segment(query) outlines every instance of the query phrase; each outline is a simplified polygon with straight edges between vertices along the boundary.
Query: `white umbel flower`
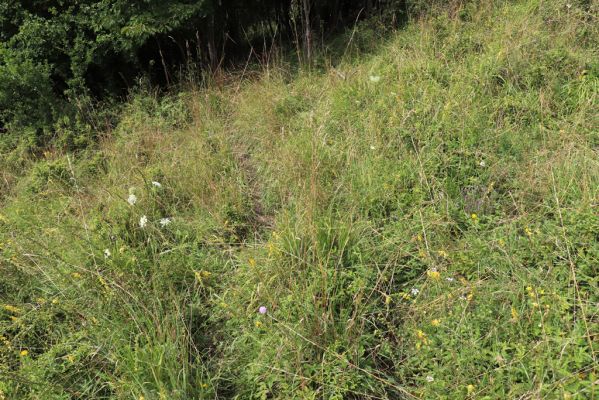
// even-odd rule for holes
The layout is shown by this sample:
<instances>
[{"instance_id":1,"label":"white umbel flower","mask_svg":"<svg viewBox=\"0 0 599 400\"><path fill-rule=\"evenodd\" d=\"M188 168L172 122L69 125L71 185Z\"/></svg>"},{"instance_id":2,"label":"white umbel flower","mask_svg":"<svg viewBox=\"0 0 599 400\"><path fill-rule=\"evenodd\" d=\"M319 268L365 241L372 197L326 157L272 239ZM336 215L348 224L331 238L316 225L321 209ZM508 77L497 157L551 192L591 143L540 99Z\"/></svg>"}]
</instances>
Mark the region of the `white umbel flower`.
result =
<instances>
[{"instance_id":1,"label":"white umbel flower","mask_svg":"<svg viewBox=\"0 0 599 400\"><path fill-rule=\"evenodd\" d=\"M165 227L171 223L173 221L169 218L161 218L159 222L162 227Z\"/></svg>"},{"instance_id":2,"label":"white umbel flower","mask_svg":"<svg viewBox=\"0 0 599 400\"><path fill-rule=\"evenodd\" d=\"M162 186L162 184L161 183L156 181L152 181L152 183L151 181L152 185L158 188L161 188Z\"/></svg>"},{"instance_id":3,"label":"white umbel flower","mask_svg":"<svg viewBox=\"0 0 599 400\"><path fill-rule=\"evenodd\" d=\"M380 81L381 77L377 75L370 75L369 77L370 81L374 83L378 83Z\"/></svg>"},{"instance_id":4,"label":"white umbel flower","mask_svg":"<svg viewBox=\"0 0 599 400\"><path fill-rule=\"evenodd\" d=\"M432 376L428 375L427 377L426 375L426 381L429 382L429 383L434 381L434 378Z\"/></svg>"},{"instance_id":5,"label":"white umbel flower","mask_svg":"<svg viewBox=\"0 0 599 400\"><path fill-rule=\"evenodd\" d=\"M128 197L127 202L131 205L135 205L137 201L137 196L134 194L130 194Z\"/></svg>"},{"instance_id":6,"label":"white umbel flower","mask_svg":"<svg viewBox=\"0 0 599 400\"><path fill-rule=\"evenodd\" d=\"M420 291L419 290L418 288L412 288L411 290L411 294L414 296L418 295Z\"/></svg>"},{"instance_id":7,"label":"white umbel flower","mask_svg":"<svg viewBox=\"0 0 599 400\"><path fill-rule=\"evenodd\" d=\"M105 249L104 251L104 255L105 259L109 258L111 255L111 253L109 249Z\"/></svg>"},{"instance_id":8,"label":"white umbel flower","mask_svg":"<svg viewBox=\"0 0 599 400\"><path fill-rule=\"evenodd\" d=\"M140 218L139 223L140 228L144 228L147 224L148 223L148 219L146 215L144 215Z\"/></svg>"}]
</instances>

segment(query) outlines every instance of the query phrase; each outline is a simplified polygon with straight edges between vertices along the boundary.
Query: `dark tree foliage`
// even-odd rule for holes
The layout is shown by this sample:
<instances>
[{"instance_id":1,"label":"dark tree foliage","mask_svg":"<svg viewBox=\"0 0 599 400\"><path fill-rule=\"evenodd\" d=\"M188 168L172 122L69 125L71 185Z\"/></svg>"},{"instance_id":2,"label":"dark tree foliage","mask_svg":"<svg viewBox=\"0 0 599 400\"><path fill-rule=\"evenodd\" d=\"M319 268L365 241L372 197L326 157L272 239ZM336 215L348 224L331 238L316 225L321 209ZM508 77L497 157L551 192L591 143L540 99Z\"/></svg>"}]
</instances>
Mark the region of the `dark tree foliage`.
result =
<instances>
[{"instance_id":1,"label":"dark tree foliage","mask_svg":"<svg viewBox=\"0 0 599 400\"><path fill-rule=\"evenodd\" d=\"M233 59L249 48L253 41L274 38L301 46L308 61L313 48L312 38L340 28L360 15L366 15L380 5L398 4L396 0L83 0L0 0L0 135L7 130L29 132L34 141L52 135L58 121L75 114L74 99L97 99L124 95L141 73L149 76L158 84L172 84L171 73L184 63L192 62L203 67L214 67L227 58Z\"/></svg>"}]
</instances>

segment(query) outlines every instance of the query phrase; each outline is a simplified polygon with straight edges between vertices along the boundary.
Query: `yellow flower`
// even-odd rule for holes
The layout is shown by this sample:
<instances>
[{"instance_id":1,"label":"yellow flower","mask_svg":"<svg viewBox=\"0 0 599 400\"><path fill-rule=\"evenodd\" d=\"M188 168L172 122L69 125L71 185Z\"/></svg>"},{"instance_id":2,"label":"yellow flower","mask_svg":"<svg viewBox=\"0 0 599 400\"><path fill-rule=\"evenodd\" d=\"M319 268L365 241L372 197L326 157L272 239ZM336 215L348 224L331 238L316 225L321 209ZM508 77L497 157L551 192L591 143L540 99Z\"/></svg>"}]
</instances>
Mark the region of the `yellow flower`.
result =
<instances>
[{"instance_id":1,"label":"yellow flower","mask_svg":"<svg viewBox=\"0 0 599 400\"><path fill-rule=\"evenodd\" d=\"M470 384L468 385L467 386L467 393L470 394L474 393L475 388L474 385Z\"/></svg>"},{"instance_id":2,"label":"yellow flower","mask_svg":"<svg viewBox=\"0 0 599 400\"><path fill-rule=\"evenodd\" d=\"M438 255L444 258L448 258L448 253L443 250L438 250Z\"/></svg>"},{"instance_id":3,"label":"yellow flower","mask_svg":"<svg viewBox=\"0 0 599 400\"><path fill-rule=\"evenodd\" d=\"M418 339L422 339L421 340L426 338L426 334L421 330L417 330L416 333L416 337L417 335Z\"/></svg>"},{"instance_id":4,"label":"yellow flower","mask_svg":"<svg viewBox=\"0 0 599 400\"><path fill-rule=\"evenodd\" d=\"M256 321L255 324L256 327L259 328L263 326L261 325L263 325L261 321Z\"/></svg>"},{"instance_id":5,"label":"yellow flower","mask_svg":"<svg viewBox=\"0 0 599 400\"><path fill-rule=\"evenodd\" d=\"M516 307L511 307L511 315L513 320L517 320L519 316L519 315L516 309L514 308Z\"/></svg>"},{"instance_id":6,"label":"yellow flower","mask_svg":"<svg viewBox=\"0 0 599 400\"><path fill-rule=\"evenodd\" d=\"M81 278L81 274L77 272L74 272L70 275L75 279L79 279Z\"/></svg>"},{"instance_id":7,"label":"yellow flower","mask_svg":"<svg viewBox=\"0 0 599 400\"><path fill-rule=\"evenodd\" d=\"M204 389L208 388L208 384L206 383L204 383L200 386Z\"/></svg>"},{"instance_id":8,"label":"yellow flower","mask_svg":"<svg viewBox=\"0 0 599 400\"><path fill-rule=\"evenodd\" d=\"M205 279L209 278L212 275L211 272L202 270L203 271L194 271L195 278L200 282L201 282Z\"/></svg>"},{"instance_id":9,"label":"yellow flower","mask_svg":"<svg viewBox=\"0 0 599 400\"><path fill-rule=\"evenodd\" d=\"M27 356L29 352L27 351L29 350L22 350L20 353L21 356L23 357Z\"/></svg>"},{"instance_id":10,"label":"yellow flower","mask_svg":"<svg viewBox=\"0 0 599 400\"><path fill-rule=\"evenodd\" d=\"M473 299L473 292L470 292L467 296L467 300L470 301Z\"/></svg>"},{"instance_id":11,"label":"yellow flower","mask_svg":"<svg viewBox=\"0 0 599 400\"><path fill-rule=\"evenodd\" d=\"M74 363L75 359L76 358L72 355L70 354L66 356L67 361L71 363Z\"/></svg>"},{"instance_id":12,"label":"yellow flower","mask_svg":"<svg viewBox=\"0 0 599 400\"><path fill-rule=\"evenodd\" d=\"M253 258L249 258L248 263L252 268L256 266L256 260Z\"/></svg>"},{"instance_id":13,"label":"yellow flower","mask_svg":"<svg viewBox=\"0 0 599 400\"><path fill-rule=\"evenodd\" d=\"M36 300L37 303L41 305L45 304L46 303L46 299L42 297L38 297Z\"/></svg>"},{"instance_id":14,"label":"yellow flower","mask_svg":"<svg viewBox=\"0 0 599 400\"><path fill-rule=\"evenodd\" d=\"M476 213L472 213L471 215L471 219L476 222L477 220L478 222L478 215Z\"/></svg>"},{"instance_id":15,"label":"yellow flower","mask_svg":"<svg viewBox=\"0 0 599 400\"><path fill-rule=\"evenodd\" d=\"M499 239L498 242L499 246L501 247L505 247L505 243L506 244L504 240L503 239Z\"/></svg>"},{"instance_id":16,"label":"yellow flower","mask_svg":"<svg viewBox=\"0 0 599 400\"><path fill-rule=\"evenodd\" d=\"M527 227L526 226L524 230L526 235L530 237L532 236L533 232Z\"/></svg>"},{"instance_id":17,"label":"yellow flower","mask_svg":"<svg viewBox=\"0 0 599 400\"><path fill-rule=\"evenodd\" d=\"M390 304L392 300L391 296L387 295L385 295L385 304L388 305Z\"/></svg>"},{"instance_id":18,"label":"yellow flower","mask_svg":"<svg viewBox=\"0 0 599 400\"><path fill-rule=\"evenodd\" d=\"M56 298L52 300L52 304L53 304L55 305L59 303L59 300Z\"/></svg>"},{"instance_id":19,"label":"yellow flower","mask_svg":"<svg viewBox=\"0 0 599 400\"><path fill-rule=\"evenodd\" d=\"M5 304L4 309L10 312L15 313L15 314L20 312L20 311L17 307L10 305L6 305Z\"/></svg>"},{"instance_id":20,"label":"yellow flower","mask_svg":"<svg viewBox=\"0 0 599 400\"><path fill-rule=\"evenodd\" d=\"M439 280L440 278L440 274L436 269L432 269L427 271L427 276L432 279L435 280Z\"/></svg>"},{"instance_id":21,"label":"yellow flower","mask_svg":"<svg viewBox=\"0 0 599 400\"><path fill-rule=\"evenodd\" d=\"M435 326L439 326L441 322L439 319L434 319L431 321L431 325L437 327Z\"/></svg>"}]
</instances>

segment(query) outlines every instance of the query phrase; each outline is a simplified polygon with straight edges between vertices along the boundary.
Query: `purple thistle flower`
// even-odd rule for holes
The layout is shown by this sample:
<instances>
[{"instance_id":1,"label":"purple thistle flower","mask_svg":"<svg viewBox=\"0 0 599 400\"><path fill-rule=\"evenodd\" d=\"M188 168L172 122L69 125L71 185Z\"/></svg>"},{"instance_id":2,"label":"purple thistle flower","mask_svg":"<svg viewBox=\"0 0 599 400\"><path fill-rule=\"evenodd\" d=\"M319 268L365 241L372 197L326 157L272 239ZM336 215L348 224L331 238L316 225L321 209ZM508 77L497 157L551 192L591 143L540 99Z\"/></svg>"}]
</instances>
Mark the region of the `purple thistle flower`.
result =
<instances>
[{"instance_id":1,"label":"purple thistle flower","mask_svg":"<svg viewBox=\"0 0 599 400\"><path fill-rule=\"evenodd\" d=\"M259 309L259 313L262 314L266 314L267 312L267 308L264 306L260 306Z\"/></svg>"}]
</instances>

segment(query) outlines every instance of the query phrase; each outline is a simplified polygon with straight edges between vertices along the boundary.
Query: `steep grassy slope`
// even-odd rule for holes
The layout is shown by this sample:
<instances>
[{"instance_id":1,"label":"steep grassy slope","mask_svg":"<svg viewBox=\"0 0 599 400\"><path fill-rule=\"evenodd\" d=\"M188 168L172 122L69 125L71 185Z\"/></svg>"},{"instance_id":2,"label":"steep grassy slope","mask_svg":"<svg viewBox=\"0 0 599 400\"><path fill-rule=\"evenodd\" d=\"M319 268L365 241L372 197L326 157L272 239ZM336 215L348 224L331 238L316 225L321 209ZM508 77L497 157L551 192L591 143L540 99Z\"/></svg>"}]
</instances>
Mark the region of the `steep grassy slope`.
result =
<instances>
[{"instance_id":1,"label":"steep grassy slope","mask_svg":"<svg viewBox=\"0 0 599 400\"><path fill-rule=\"evenodd\" d=\"M48 151L41 160L26 162L9 154L0 161L4 194L0 211L0 363L0 399L210 399L214 398L341 399L457 398L591 399L597 396L599 221L598 102L599 74L596 2L523 0L514 2L483 1L414 21L391 37L380 37L375 29L359 28L352 39L346 60L321 72L292 74L282 66L166 98L144 93L132 98L116 131L109 133L96 151L74 156ZM355 54L356 45L377 50L370 54Z\"/></svg>"}]
</instances>

